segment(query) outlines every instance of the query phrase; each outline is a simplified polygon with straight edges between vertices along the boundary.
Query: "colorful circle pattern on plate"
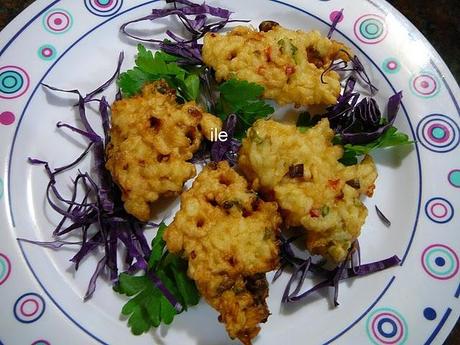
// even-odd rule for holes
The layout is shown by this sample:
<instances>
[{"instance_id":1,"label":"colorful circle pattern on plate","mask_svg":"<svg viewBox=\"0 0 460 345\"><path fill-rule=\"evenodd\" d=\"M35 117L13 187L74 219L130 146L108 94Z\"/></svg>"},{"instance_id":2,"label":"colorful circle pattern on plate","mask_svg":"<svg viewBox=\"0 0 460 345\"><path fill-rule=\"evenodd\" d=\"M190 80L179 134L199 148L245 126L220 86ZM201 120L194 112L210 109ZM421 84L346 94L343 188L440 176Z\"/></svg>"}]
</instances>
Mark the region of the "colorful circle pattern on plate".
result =
<instances>
[{"instance_id":1,"label":"colorful circle pattern on plate","mask_svg":"<svg viewBox=\"0 0 460 345\"><path fill-rule=\"evenodd\" d=\"M67 11L63 9L52 9L46 13L43 17L42 23L45 30L51 33L56 34L62 34L70 30L73 24L73 18L71 14Z\"/></svg>"},{"instance_id":2,"label":"colorful circle pattern on plate","mask_svg":"<svg viewBox=\"0 0 460 345\"><path fill-rule=\"evenodd\" d=\"M36 341L35 341L30 345L51 345L50 342L49 342L45 340L41 339Z\"/></svg>"},{"instance_id":3,"label":"colorful circle pattern on plate","mask_svg":"<svg viewBox=\"0 0 460 345\"><path fill-rule=\"evenodd\" d=\"M5 111L5 112L0 113L0 124L3 125L7 126L13 124L15 121L15 114L9 111ZM0 199L1 197L1 190L0 192Z\"/></svg>"},{"instance_id":4,"label":"colorful circle pattern on plate","mask_svg":"<svg viewBox=\"0 0 460 345\"><path fill-rule=\"evenodd\" d=\"M42 297L35 293L27 293L18 298L14 305L14 315L17 320L23 323L31 323L39 319L43 314L45 310L45 302Z\"/></svg>"},{"instance_id":5,"label":"colorful circle pattern on plate","mask_svg":"<svg viewBox=\"0 0 460 345\"><path fill-rule=\"evenodd\" d=\"M39 48L37 53L38 53L39 58L45 61L51 61L55 59L57 55L57 51L55 47L49 44L45 44L47 45L44 45Z\"/></svg>"},{"instance_id":6,"label":"colorful circle pattern on plate","mask_svg":"<svg viewBox=\"0 0 460 345\"><path fill-rule=\"evenodd\" d=\"M115 14L119 11L123 4L123 0L85 0L85 5L88 10L95 15L105 17L111 16Z\"/></svg>"},{"instance_id":7,"label":"colorful circle pattern on plate","mask_svg":"<svg viewBox=\"0 0 460 345\"><path fill-rule=\"evenodd\" d=\"M30 84L30 78L25 70L18 66L8 66L0 67L0 98L7 99L14 99L19 97L26 93L29 88Z\"/></svg>"},{"instance_id":8,"label":"colorful circle pattern on plate","mask_svg":"<svg viewBox=\"0 0 460 345\"><path fill-rule=\"evenodd\" d=\"M453 119L441 114L434 114L424 117L417 127L417 135L420 143L426 148L434 152L439 152L439 153L452 151L454 149L458 146L460 138L460 129Z\"/></svg>"},{"instance_id":9,"label":"colorful circle pattern on plate","mask_svg":"<svg viewBox=\"0 0 460 345\"><path fill-rule=\"evenodd\" d=\"M449 182L453 187L460 188L460 169L455 169L451 171L450 171L448 175L448 180Z\"/></svg>"},{"instance_id":10,"label":"colorful circle pattern on plate","mask_svg":"<svg viewBox=\"0 0 460 345\"><path fill-rule=\"evenodd\" d=\"M376 44L382 41L386 37L388 33L387 26L383 17L379 15L373 14L367 14L358 18L354 25L354 31L355 35L360 42L367 44Z\"/></svg>"},{"instance_id":11,"label":"colorful circle pattern on plate","mask_svg":"<svg viewBox=\"0 0 460 345\"><path fill-rule=\"evenodd\" d=\"M388 58L384 60L382 64L382 69L388 74L395 74L399 72L401 67L400 62L395 58Z\"/></svg>"},{"instance_id":12,"label":"colorful circle pattern on plate","mask_svg":"<svg viewBox=\"0 0 460 345\"><path fill-rule=\"evenodd\" d=\"M427 247L423 252L421 258L421 262L424 270L427 274L436 279L441 280L447 280L452 278L456 276L459 270L459 259L457 255L453 249L446 245L442 244L434 244Z\"/></svg>"},{"instance_id":13,"label":"colorful circle pattern on plate","mask_svg":"<svg viewBox=\"0 0 460 345\"><path fill-rule=\"evenodd\" d=\"M384 344L403 344L406 342L408 335L408 327L406 322L402 315L395 310L390 308L378 308L371 313L367 318L366 327L368 336L372 343L377 345Z\"/></svg>"},{"instance_id":14,"label":"colorful circle pattern on plate","mask_svg":"<svg viewBox=\"0 0 460 345\"><path fill-rule=\"evenodd\" d=\"M8 279L11 273L11 263L8 257L5 255L1 253L0 254L0 285L4 284Z\"/></svg>"},{"instance_id":15,"label":"colorful circle pattern on plate","mask_svg":"<svg viewBox=\"0 0 460 345\"><path fill-rule=\"evenodd\" d=\"M442 223L446 223L450 221L453 217L454 213L454 209L452 205L449 201L445 199L440 197L430 199L425 206L425 211L428 218L434 222L442 224Z\"/></svg>"},{"instance_id":16,"label":"colorful circle pattern on plate","mask_svg":"<svg viewBox=\"0 0 460 345\"><path fill-rule=\"evenodd\" d=\"M408 326L402 315L392 308L380 308L375 310L368 316L366 325L369 338L374 344L402 344L406 342L408 337ZM427 117L418 125L417 132L420 140L425 147L435 152L446 152L454 149L459 144L460 132L457 124L446 116L434 114ZM453 278L459 272L459 260L457 254L450 247L440 244L434 244L425 249L422 255L422 264L425 272L434 278L443 280ZM13 66L0 67L0 98L17 98L24 94L29 87L30 81L29 77L25 71L19 67ZM376 44L384 40L388 33L388 29L384 18L375 14L367 14L362 16L355 22L354 29L355 34L359 41L366 44ZM42 297L34 293L29 293L19 297L14 306L14 314L17 320L24 323L30 323L39 319L45 311L45 302ZM43 18L43 27L49 32L55 34L62 34L70 30L73 24L73 17L68 11L61 9L53 9L45 14ZM410 82L413 93L420 97L432 97L440 92L440 82L432 73L424 72L412 77ZM442 198L434 198L427 202L425 210L428 217L433 221L439 223L448 222L453 216L453 207L448 201ZM84 0L85 6L95 16L108 17L117 13L123 5L123 0ZM11 271L11 264L8 258L0 252L0 286L8 279ZM56 49L51 45L42 45L38 51L38 55L42 60L49 61L54 60L57 55ZM400 71L401 66L398 60L394 58L388 58L382 64L383 70L389 74L394 74ZM14 123L15 117L11 111L4 111L0 116L0 124L7 125ZM455 187L460 187L460 170L452 170L448 176L449 183ZM430 307L423 309L423 316L428 320L436 320L436 311ZM51 345L48 341L42 339L34 341L31 345ZM330 14L331 21L341 12L335 11ZM0 199L3 193L3 183L0 178Z\"/></svg>"},{"instance_id":17,"label":"colorful circle pattern on plate","mask_svg":"<svg viewBox=\"0 0 460 345\"><path fill-rule=\"evenodd\" d=\"M439 79L432 73L427 71L423 71L418 74L414 75L410 80L410 88L413 93L418 96L424 98L430 98L435 96L439 93L440 89L440 84Z\"/></svg>"},{"instance_id":18,"label":"colorful circle pattern on plate","mask_svg":"<svg viewBox=\"0 0 460 345\"><path fill-rule=\"evenodd\" d=\"M423 310L423 314L426 320L432 321L436 319L437 315L436 311L432 308L431 307L427 307Z\"/></svg>"},{"instance_id":19,"label":"colorful circle pattern on plate","mask_svg":"<svg viewBox=\"0 0 460 345\"><path fill-rule=\"evenodd\" d=\"M331 22L334 22L336 19L338 24L339 23L343 21L344 17L343 12L336 10L331 12L329 18Z\"/></svg>"}]
</instances>

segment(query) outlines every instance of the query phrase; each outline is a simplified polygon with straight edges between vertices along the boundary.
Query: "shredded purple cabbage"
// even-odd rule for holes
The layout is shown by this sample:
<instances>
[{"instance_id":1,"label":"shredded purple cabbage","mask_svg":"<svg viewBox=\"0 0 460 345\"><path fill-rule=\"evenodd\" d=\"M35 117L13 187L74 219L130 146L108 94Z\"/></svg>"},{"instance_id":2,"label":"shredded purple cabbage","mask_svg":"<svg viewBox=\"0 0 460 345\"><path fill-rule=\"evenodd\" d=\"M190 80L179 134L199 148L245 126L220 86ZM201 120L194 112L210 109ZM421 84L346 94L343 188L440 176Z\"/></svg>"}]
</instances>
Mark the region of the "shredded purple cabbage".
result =
<instances>
[{"instance_id":1,"label":"shredded purple cabbage","mask_svg":"<svg viewBox=\"0 0 460 345\"><path fill-rule=\"evenodd\" d=\"M383 213L377 206L378 205L375 205L375 209L377 214L379 218L387 227L391 226L391 222Z\"/></svg>"},{"instance_id":2,"label":"shredded purple cabbage","mask_svg":"<svg viewBox=\"0 0 460 345\"><path fill-rule=\"evenodd\" d=\"M224 141L220 141L219 139L212 144L211 151L211 161L218 162L224 160L228 160L231 165L235 165L237 157L238 152L241 145L240 141L234 138L234 134L237 123L237 116L234 114L230 114L225 121L223 125L223 131L227 133L227 139Z\"/></svg>"},{"instance_id":3,"label":"shredded purple cabbage","mask_svg":"<svg viewBox=\"0 0 460 345\"><path fill-rule=\"evenodd\" d=\"M371 95L374 95L379 89L373 85L362 63L356 55L352 56L345 50L341 49L340 52L347 55L350 61L339 60L333 59L328 67L322 72L321 77L321 82L325 83L324 79L324 75L331 71L342 72L352 72L352 74L357 76L360 81L367 85L370 89Z\"/></svg>"},{"instance_id":4,"label":"shredded purple cabbage","mask_svg":"<svg viewBox=\"0 0 460 345\"><path fill-rule=\"evenodd\" d=\"M340 135L343 144L366 144L378 138L389 129L393 125L401 103L402 95L401 91L390 97L387 106L387 116L384 118L375 99L366 97L359 100L360 94L354 90L356 84L356 80L353 76L349 76L345 85L343 93L339 96L337 104L328 108L326 115L330 122L331 127L336 133Z\"/></svg>"},{"instance_id":5,"label":"shredded purple cabbage","mask_svg":"<svg viewBox=\"0 0 460 345\"><path fill-rule=\"evenodd\" d=\"M280 267L274 276L273 282L277 280L282 273L289 266L293 268L290 278L283 293L282 302L287 303L297 302L306 298L314 292L326 287L330 287L334 288L334 305L339 306L338 297L339 281L346 279L364 276L373 273L398 265L401 260L395 255L386 259L366 264L361 264L361 258L360 249L358 241L353 244L348 253L346 258L339 266L332 270L327 270L318 263L313 263L312 257L300 258L295 255L290 244L300 237L298 236L287 239L282 236L280 249L281 255ZM315 276L320 276L326 278L306 291L302 292L301 291L306 279L309 274Z\"/></svg>"},{"instance_id":6,"label":"shredded purple cabbage","mask_svg":"<svg viewBox=\"0 0 460 345\"><path fill-rule=\"evenodd\" d=\"M109 172L105 167L106 160L105 150L109 140L110 119L109 114L109 105L104 95L99 99L94 98L105 90L118 78L123 60L123 52L119 57L116 70L109 80L91 92L84 96L77 90L65 90L43 84L47 88L54 91L74 94L78 96L77 105L80 119L83 125L82 129L65 123L59 122L56 126L61 129L67 129L86 138L90 142L80 156L70 163L58 168L52 169L47 161L29 158L30 163L36 165L43 165L49 178L46 193L48 204L63 217L53 231L54 241L44 242L19 239L23 241L54 249L69 245L80 245L79 251L69 260L78 268L84 258L99 248L103 248L103 255L100 259L90 280L84 297L85 301L92 296L96 288L97 279L105 272L114 284L118 281L118 270L117 257L119 243L123 244L127 250L125 261L128 273L134 273L139 270L148 270L147 260L150 255L151 250L144 233L144 226L153 225L140 222L124 210L119 189L114 183ZM57 186L57 180L63 172L75 168L91 151L95 161L95 176L79 171L72 182L71 197L66 197L60 192ZM99 103L99 110L103 131L103 136L98 135L89 123L86 112L86 104L95 101ZM173 306L180 309L180 304L153 272L148 272L149 277L164 294ZM78 242L68 242L60 239L70 233L79 234L82 240ZM96 230L89 232L90 227Z\"/></svg>"},{"instance_id":7,"label":"shredded purple cabbage","mask_svg":"<svg viewBox=\"0 0 460 345\"><path fill-rule=\"evenodd\" d=\"M161 9L153 9L151 14L128 22L123 24L119 30L129 37L139 41L153 43L159 46L163 51L183 58L188 62L192 64L202 64L201 50L203 45L197 42L201 38L208 32L217 32L230 22L248 22L248 20L230 20L232 12L226 9L212 6L205 4L198 4L185 0L166 0L167 3L173 4L173 8ZM166 32L168 39L143 38L133 34L128 31L128 26L143 21L151 21L170 16L176 16L182 23L190 35L190 38L184 38L177 35L168 30Z\"/></svg>"},{"instance_id":8,"label":"shredded purple cabbage","mask_svg":"<svg viewBox=\"0 0 460 345\"><path fill-rule=\"evenodd\" d=\"M332 36L337 26L337 25L343 17L343 13L344 9L342 8L338 14L337 14L332 22L330 29L327 35L327 36L330 40Z\"/></svg>"}]
</instances>

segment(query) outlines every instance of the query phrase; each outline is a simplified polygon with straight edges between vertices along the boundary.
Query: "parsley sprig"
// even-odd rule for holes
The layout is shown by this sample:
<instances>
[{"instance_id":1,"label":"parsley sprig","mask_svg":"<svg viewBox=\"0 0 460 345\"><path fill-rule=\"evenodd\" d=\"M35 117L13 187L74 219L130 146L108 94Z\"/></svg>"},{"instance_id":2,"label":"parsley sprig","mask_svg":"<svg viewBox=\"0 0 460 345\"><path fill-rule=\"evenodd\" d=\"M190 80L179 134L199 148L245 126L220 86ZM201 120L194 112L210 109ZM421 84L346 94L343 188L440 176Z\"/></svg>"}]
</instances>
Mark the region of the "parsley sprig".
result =
<instances>
[{"instance_id":1,"label":"parsley sprig","mask_svg":"<svg viewBox=\"0 0 460 345\"><path fill-rule=\"evenodd\" d=\"M171 87L176 89L180 97L187 101L196 100L200 92L200 80L197 71L189 71L179 66L177 62L178 58L162 51L158 51L154 54L142 45L138 44L138 52L135 61L136 65L135 67L121 74L118 80L118 84L124 96L131 97L139 93L144 85L151 82L162 79L166 81Z\"/></svg>"},{"instance_id":2,"label":"parsley sprig","mask_svg":"<svg viewBox=\"0 0 460 345\"><path fill-rule=\"evenodd\" d=\"M176 315L181 312L176 310L149 277L149 273L154 273L177 299L185 311L190 306L196 305L199 301L200 297L198 292L194 283L187 275L187 262L179 257L168 252L165 248L166 243L163 239L163 235L167 227L162 222L155 237L152 241L152 251L148 261L148 272L140 276L133 276L126 273L121 273L119 277L119 283L113 288L117 292L132 297L122 308L122 314L129 317L128 324L133 334L139 335L148 331L152 327L158 327L161 323L170 324Z\"/></svg>"},{"instance_id":3,"label":"parsley sprig","mask_svg":"<svg viewBox=\"0 0 460 345\"><path fill-rule=\"evenodd\" d=\"M219 86L220 97L217 104L216 109L219 116L224 120L232 113L236 114L238 118L238 125L235 132L235 137L240 138L244 136L247 129L258 119L266 117L274 112L274 108L261 99L264 90L263 86L258 85L258 84L232 78Z\"/></svg>"},{"instance_id":4,"label":"parsley sprig","mask_svg":"<svg viewBox=\"0 0 460 345\"><path fill-rule=\"evenodd\" d=\"M392 126L387 130L383 133L379 138L369 143L364 145L344 144L344 152L343 156L339 161L345 165L352 165L357 164L358 160L360 156L368 154L372 151L381 148L385 148L404 145L415 143L410 140L407 134L398 131L396 127ZM339 145L341 140L337 137L335 137L334 143Z\"/></svg>"},{"instance_id":5,"label":"parsley sprig","mask_svg":"<svg viewBox=\"0 0 460 345\"><path fill-rule=\"evenodd\" d=\"M311 116L309 112L307 111L303 111L305 112L300 113L297 120L296 125L298 129L301 133L305 133L307 129L312 127L316 125L321 119L321 117L319 116Z\"/></svg>"}]
</instances>

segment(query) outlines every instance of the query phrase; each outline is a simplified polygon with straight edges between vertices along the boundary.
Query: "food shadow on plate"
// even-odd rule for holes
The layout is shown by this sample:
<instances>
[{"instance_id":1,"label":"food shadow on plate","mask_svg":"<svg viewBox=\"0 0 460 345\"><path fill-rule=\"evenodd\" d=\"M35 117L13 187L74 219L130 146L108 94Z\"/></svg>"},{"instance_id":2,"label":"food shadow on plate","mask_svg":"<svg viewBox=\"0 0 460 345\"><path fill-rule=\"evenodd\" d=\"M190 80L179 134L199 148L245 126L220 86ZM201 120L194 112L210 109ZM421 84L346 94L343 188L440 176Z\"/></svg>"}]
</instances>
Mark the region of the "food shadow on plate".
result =
<instances>
[{"instance_id":1,"label":"food shadow on plate","mask_svg":"<svg viewBox=\"0 0 460 345\"><path fill-rule=\"evenodd\" d=\"M241 343L235 340L233 341L229 338L225 330L224 324L218 322L217 318L219 314L202 300L198 305L189 309L188 311L177 316L171 326L163 325L158 329L151 332L155 344L162 345L166 343L165 338L170 330L170 329L175 330L181 333L186 333L187 336L193 339L193 343L201 345L240 345Z\"/></svg>"},{"instance_id":2,"label":"food shadow on plate","mask_svg":"<svg viewBox=\"0 0 460 345\"><path fill-rule=\"evenodd\" d=\"M171 196L162 196L156 201L151 204L151 220L155 223L159 223L163 221L168 224L167 220L174 216L179 209L180 205L180 196L176 195Z\"/></svg>"},{"instance_id":3,"label":"food shadow on plate","mask_svg":"<svg viewBox=\"0 0 460 345\"><path fill-rule=\"evenodd\" d=\"M44 93L47 101L49 105L57 107L63 107L70 108L77 104L77 99L76 95L72 94L67 94L62 92L51 90L44 86L42 86L43 93ZM55 85L51 85L49 86L53 86Z\"/></svg>"},{"instance_id":4,"label":"food shadow on plate","mask_svg":"<svg viewBox=\"0 0 460 345\"><path fill-rule=\"evenodd\" d=\"M333 293L332 289L324 288L309 295L302 300L290 303L284 303L279 300L279 313L284 316L288 316L294 314L303 308L306 308L308 304L312 304L318 301L327 301L330 310L334 309L333 297ZM320 278L311 279L311 276L306 278L303 288L302 287L301 292L306 291L323 280ZM287 271L290 273L292 271Z\"/></svg>"},{"instance_id":5,"label":"food shadow on plate","mask_svg":"<svg viewBox=\"0 0 460 345\"><path fill-rule=\"evenodd\" d=\"M65 123L73 124L71 122L77 123L77 127L81 127L79 117L78 110L75 106L77 102L77 98L76 95L67 95L63 93L54 91L49 89L45 87L42 87L48 104L54 107L59 107L66 110L71 109L73 110L74 116L73 118L63 118L58 120ZM80 149L84 150L87 145L82 140L78 140L79 136L69 130L64 130L55 128L55 132L71 144Z\"/></svg>"},{"instance_id":6,"label":"food shadow on plate","mask_svg":"<svg viewBox=\"0 0 460 345\"><path fill-rule=\"evenodd\" d=\"M314 292L299 301L288 303L283 303L280 299L278 311L281 315L287 316L295 313L300 309L305 307L318 301L324 301L328 304L328 308L331 310L335 309L333 298L334 300L334 290L330 287L325 287ZM304 236L301 236L291 243L291 248L296 256L304 259L311 256L305 248L304 241ZM306 277L300 290L296 295L299 295L308 290L325 279L325 276L316 276L311 272L309 272ZM283 280L279 278L274 282L270 282L270 285L279 284L281 285L276 288L281 290L279 297L281 299L286 286L293 273L293 267L286 267L282 275L287 279ZM313 263L321 265L324 269L333 270L334 266L330 263L325 262L321 256L315 255L311 257ZM284 235L288 238L299 235L299 232L293 228L285 231ZM291 293L295 290L297 280L291 285ZM344 282L340 282L339 285L343 285Z\"/></svg>"},{"instance_id":7,"label":"food shadow on plate","mask_svg":"<svg viewBox=\"0 0 460 345\"><path fill-rule=\"evenodd\" d=\"M178 35L185 36L187 32L182 24L174 17L156 18L154 24L148 20L143 22L130 24L125 30L134 36L148 40L153 39L157 40L170 39L165 33L168 29L169 30ZM145 42L141 42L133 38L128 36L120 30L119 37L122 43L131 46L136 46L139 44L147 45L147 49L152 49L151 43ZM130 17L129 21L138 19L142 16ZM147 11L146 14L150 14Z\"/></svg>"},{"instance_id":8,"label":"food shadow on plate","mask_svg":"<svg viewBox=\"0 0 460 345\"><path fill-rule=\"evenodd\" d=\"M410 144L400 146L393 148L386 148L375 150L371 154L377 166L379 165L393 168L397 168L401 166L404 159L414 151L416 143Z\"/></svg>"}]
</instances>

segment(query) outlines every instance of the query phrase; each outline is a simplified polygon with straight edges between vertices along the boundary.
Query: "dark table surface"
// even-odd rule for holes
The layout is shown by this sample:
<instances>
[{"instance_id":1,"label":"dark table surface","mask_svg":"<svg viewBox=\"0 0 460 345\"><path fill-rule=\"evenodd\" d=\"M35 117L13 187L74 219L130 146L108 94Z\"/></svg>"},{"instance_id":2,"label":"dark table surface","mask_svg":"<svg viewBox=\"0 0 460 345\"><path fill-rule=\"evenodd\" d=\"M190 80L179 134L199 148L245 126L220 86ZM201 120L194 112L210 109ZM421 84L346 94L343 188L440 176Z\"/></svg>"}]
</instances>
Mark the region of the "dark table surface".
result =
<instances>
[{"instance_id":1,"label":"dark table surface","mask_svg":"<svg viewBox=\"0 0 460 345\"><path fill-rule=\"evenodd\" d=\"M419 0L415 1L411 0L387 0L402 13L425 35L447 64L457 81L460 82L460 7L458 0ZM0 30L26 7L34 0L0 0ZM444 345L460 345L460 320L446 341Z\"/></svg>"}]
</instances>

